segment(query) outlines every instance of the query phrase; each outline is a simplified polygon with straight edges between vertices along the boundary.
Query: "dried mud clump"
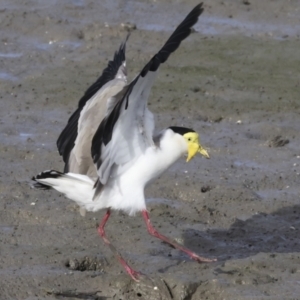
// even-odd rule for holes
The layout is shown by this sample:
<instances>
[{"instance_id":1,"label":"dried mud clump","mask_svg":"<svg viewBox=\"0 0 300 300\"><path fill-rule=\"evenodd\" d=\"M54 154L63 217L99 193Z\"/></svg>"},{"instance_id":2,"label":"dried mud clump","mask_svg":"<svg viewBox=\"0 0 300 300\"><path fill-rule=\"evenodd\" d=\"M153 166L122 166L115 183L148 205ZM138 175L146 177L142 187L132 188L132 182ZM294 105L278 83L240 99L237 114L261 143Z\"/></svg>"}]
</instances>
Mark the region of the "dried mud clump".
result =
<instances>
[{"instance_id":1,"label":"dried mud clump","mask_svg":"<svg viewBox=\"0 0 300 300\"><path fill-rule=\"evenodd\" d=\"M289 139L286 139L279 135L273 138L273 139L269 141L269 147L277 148L278 147L282 147L288 144L289 143Z\"/></svg>"},{"instance_id":2,"label":"dried mud clump","mask_svg":"<svg viewBox=\"0 0 300 300\"><path fill-rule=\"evenodd\" d=\"M102 271L106 264L104 260L102 259L87 257L83 257L85 258L79 259L70 258L65 264L66 267L71 270L78 271L82 271L80 272L87 271Z\"/></svg>"}]
</instances>

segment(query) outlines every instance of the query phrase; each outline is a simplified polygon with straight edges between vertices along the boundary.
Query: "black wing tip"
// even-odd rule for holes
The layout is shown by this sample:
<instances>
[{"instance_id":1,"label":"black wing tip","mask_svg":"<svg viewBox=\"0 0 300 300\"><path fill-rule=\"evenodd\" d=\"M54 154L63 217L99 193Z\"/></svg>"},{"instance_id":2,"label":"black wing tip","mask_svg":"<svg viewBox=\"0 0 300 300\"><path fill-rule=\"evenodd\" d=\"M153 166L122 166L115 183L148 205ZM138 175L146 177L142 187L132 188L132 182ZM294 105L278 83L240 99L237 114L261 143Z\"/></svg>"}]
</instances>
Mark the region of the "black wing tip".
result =
<instances>
[{"instance_id":1,"label":"black wing tip","mask_svg":"<svg viewBox=\"0 0 300 300\"><path fill-rule=\"evenodd\" d=\"M187 16L186 19L189 17L193 16L195 14L196 19L197 18L203 13L204 9L203 5L204 5L202 1L201 3L200 3L193 8Z\"/></svg>"},{"instance_id":2,"label":"black wing tip","mask_svg":"<svg viewBox=\"0 0 300 300\"><path fill-rule=\"evenodd\" d=\"M109 61L108 66L103 72L102 75L106 70L112 72L115 73L117 72L122 63L126 61L126 44L129 38L130 34L131 33L128 33L125 39L121 44L119 48L115 53L113 60ZM109 68L110 66L110 70L107 70ZM115 70L112 70L113 69Z\"/></svg>"},{"instance_id":3,"label":"black wing tip","mask_svg":"<svg viewBox=\"0 0 300 300\"><path fill-rule=\"evenodd\" d=\"M199 16L204 10L204 6L203 8L204 3L202 2L199 3L199 4L195 6L193 10L191 12L195 10L195 11L199 11Z\"/></svg>"},{"instance_id":4,"label":"black wing tip","mask_svg":"<svg viewBox=\"0 0 300 300\"><path fill-rule=\"evenodd\" d=\"M123 51L124 53L124 57L125 55L126 49L126 45L129 38L131 34L130 31L126 36L125 40L121 43L119 50L120 51L115 51L118 52Z\"/></svg>"},{"instance_id":5,"label":"black wing tip","mask_svg":"<svg viewBox=\"0 0 300 300\"><path fill-rule=\"evenodd\" d=\"M192 33L192 28L197 22L199 17L204 10L203 3L200 3L196 6L195 6L185 18L176 28L170 37L161 49L149 62L143 69L140 74L141 77L145 77L149 70L155 72L159 68L160 64L165 62L168 58L170 54L177 50L182 41L188 37Z\"/></svg>"},{"instance_id":6,"label":"black wing tip","mask_svg":"<svg viewBox=\"0 0 300 300\"><path fill-rule=\"evenodd\" d=\"M103 71L99 78L88 88L83 96L79 101L78 106L78 108L82 108L91 97L96 94L97 91L104 85L115 77L122 63L126 61L126 45L128 38L129 40L130 33L128 33L125 39L121 44L118 50L116 50L113 59L108 62L107 66Z\"/></svg>"}]
</instances>

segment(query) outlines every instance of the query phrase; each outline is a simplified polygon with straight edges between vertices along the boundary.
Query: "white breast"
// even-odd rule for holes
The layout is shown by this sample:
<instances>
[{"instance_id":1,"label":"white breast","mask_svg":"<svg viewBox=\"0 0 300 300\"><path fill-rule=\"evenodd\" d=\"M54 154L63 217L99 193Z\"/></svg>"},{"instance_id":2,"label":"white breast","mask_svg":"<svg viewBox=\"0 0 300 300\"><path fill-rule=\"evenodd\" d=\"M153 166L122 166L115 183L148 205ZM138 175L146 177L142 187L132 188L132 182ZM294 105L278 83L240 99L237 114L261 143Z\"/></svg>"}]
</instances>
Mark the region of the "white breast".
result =
<instances>
[{"instance_id":1,"label":"white breast","mask_svg":"<svg viewBox=\"0 0 300 300\"><path fill-rule=\"evenodd\" d=\"M109 207L117 210L121 209L131 214L133 214L146 208L144 193L144 189L147 184L165 171L181 156L187 151L187 144L183 138L179 135L170 130L167 130L162 137L158 147L149 147L125 172L109 180L101 194L94 202L95 206L93 210L97 210L101 208Z\"/></svg>"}]
</instances>

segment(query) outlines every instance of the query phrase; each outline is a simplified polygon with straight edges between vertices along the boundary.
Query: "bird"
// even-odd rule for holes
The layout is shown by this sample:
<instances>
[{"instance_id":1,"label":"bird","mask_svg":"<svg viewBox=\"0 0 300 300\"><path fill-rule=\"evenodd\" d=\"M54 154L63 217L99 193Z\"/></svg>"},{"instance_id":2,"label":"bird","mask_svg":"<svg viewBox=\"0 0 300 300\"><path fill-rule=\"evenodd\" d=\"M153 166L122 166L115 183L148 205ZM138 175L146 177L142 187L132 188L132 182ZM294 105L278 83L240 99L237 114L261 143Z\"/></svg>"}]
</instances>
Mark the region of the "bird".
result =
<instances>
[{"instance_id":1,"label":"bird","mask_svg":"<svg viewBox=\"0 0 300 300\"><path fill-rule=\"evenodd\" d=\"M155 134L155 123L153 115L147 106L149 95L159 68L178 47L183 40L188 37L203 11L203 2L194 7L178 26L164 45L150 60L130 83L127 82L127 74L125 54L128 35L114 56L95 83L90 86L79 101L77 109L70 117L66 126L59 136L57 143L58 150L64 161L64 171L48 170L41 173L32 178L35 188L56 190L77 203L83 212L86 211L95 212L106 208L105 214L97 229L104 242L111 250L133 280L139 281L142 273L133 269L125 260L108 238L105 231L105 226L113 210L121 210L131 215L141 212L149 234L160 239L185 253L198 262L211 262L217 260L202 257L193 252L182 245L158 232L152 225L146 203L144 192L145 187L164 172L181 157L185 156L187 163L198 153L209 159L208 151L201 145L199 135L194 129L177 126L171 126Z\"/></svg>"}]
</instances>

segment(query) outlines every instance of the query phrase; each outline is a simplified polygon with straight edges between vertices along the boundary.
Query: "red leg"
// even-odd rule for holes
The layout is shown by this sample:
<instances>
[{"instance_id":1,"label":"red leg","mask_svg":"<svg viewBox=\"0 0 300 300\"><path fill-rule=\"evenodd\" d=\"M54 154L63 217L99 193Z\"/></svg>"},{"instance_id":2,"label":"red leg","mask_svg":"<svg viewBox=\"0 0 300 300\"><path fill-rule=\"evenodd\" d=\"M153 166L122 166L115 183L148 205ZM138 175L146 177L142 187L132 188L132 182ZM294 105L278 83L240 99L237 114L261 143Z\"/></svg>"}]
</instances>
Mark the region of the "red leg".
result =
<instances>
[{"instance_id":1,"label":"red leg","mask_svg":"<svg viewBox=\"0 0 300 300\"><path fill-rule=\"evenodd\" d=\"M130 275L133 280L138 281L138 277L142 274L132 269L126 262L122 257L121 255L116 249L110 242L107 237L104 229L105 225L109 218L111 213L110 210L109 208L97 229L99 234L102 238L104 242L110 249L114 254L119 261L125 269L128 274Z\"/></svg>"},{"instance_id":2,"label":"red leg","mask_svg":"<svg viewBox=\"0 0 300 300\"><path fill-rule=\"evenodd\" d=\"M148 229L149 234L160 239L169 244L175 248L180 250L184 252L190 256L190 257L198 262L212 262L217 260L215 259L210 259L199 256L190 250L181 245L175 241L170 239L165 236L161 234L155 229L151 223L148 212L145 210L143 210L142 213L144 219L147 226L147 231Z\"/></svg>"}]
</instances>

